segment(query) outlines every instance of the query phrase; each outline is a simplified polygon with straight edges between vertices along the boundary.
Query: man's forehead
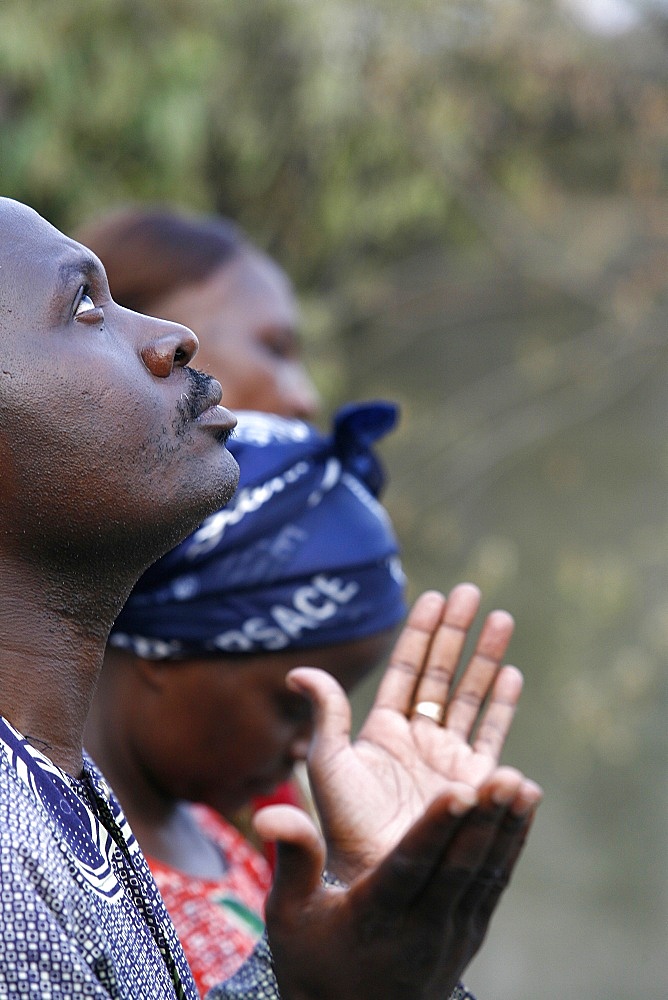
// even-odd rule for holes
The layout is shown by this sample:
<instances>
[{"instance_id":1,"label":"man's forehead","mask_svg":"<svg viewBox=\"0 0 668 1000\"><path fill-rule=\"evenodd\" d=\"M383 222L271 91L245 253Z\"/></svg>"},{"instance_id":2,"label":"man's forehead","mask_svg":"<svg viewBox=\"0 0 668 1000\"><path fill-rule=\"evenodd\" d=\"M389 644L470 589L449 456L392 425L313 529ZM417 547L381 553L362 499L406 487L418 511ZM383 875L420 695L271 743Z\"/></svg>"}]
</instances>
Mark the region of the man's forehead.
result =
<instances>
[{"instance_id":1,"label":"man's forehead","mask_svg":"<svg viewBox=\"0 0 668 1000\"><path fill-rule=\"evenodd\" d=\"M0 256L9 257L22 250L29 252L38 253L41 246L52 249L57 242L65 242L67 238L31 208L17 201L7 198L0 198Z\"/></svg>"},{"instance_id":2,"label":"man's forehead","mask_svg":"<svg viewBox=\"0 0 668 1000\"><path fill-rule=\"evenodd\" d=\"M75 270L87 273L100 267L95 255L65 235L28 206L8 198L0 198L0 285L21 277L26 281L35 282L41 276L59 281Z\"/></svg>"}]
</instances>

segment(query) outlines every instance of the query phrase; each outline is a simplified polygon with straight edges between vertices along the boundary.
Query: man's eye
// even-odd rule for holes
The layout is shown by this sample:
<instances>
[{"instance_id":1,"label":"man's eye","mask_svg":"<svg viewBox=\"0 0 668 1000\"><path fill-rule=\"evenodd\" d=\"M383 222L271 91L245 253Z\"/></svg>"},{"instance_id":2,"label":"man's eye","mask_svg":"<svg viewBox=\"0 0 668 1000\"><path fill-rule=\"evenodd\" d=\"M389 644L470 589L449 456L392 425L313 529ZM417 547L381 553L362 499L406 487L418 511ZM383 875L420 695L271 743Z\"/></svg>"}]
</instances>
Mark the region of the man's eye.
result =
<instances>
[{"instance_id":1,"label":"man's eye","mask_svg":"<svg viewBox=\"0 0 668 1000\"><path fill-rule=\"evenodd\" d=\"M95 309L95 304L89 295L82 295L74 312L74 316L80 316L82 312L90 312L91 309Z\"/></svg>"},{"instance_id":2,"label":"man's eye","mask_svg":"<svg viewBox=\"0 0 668 1000\"><path fill-rule=\"evenodd\" d=\"M74 312L75 317L84 313L95 309L96 307L90 296L84 292L79 299L75 307Z\"/></svg>"}]
</instances>

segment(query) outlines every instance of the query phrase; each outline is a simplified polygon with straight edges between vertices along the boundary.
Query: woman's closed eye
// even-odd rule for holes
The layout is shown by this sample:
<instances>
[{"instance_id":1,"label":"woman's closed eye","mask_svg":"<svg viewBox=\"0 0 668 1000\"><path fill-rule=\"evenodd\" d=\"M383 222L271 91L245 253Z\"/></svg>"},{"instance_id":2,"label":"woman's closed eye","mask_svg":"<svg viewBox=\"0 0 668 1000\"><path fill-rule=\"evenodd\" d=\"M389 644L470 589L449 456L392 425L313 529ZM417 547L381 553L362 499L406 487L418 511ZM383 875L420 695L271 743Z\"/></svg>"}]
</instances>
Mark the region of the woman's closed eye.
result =
<instances>
[{"instance_id":1,"label":"woman's closed eye","mask_svg":"<svg viewBox=\"0 0 668 1000\"><path fill-rule=\"evenodd\" d=\"M276 699L278 710L285 720L297 724L311 723L313 715L313 710L310 700L304 696L290 692L281 692Z\"/></svg>"},{"instance_id":2,"label":"woman's closed eye","mask_svg":"<svg viewBox=\"0 0 668 1000\"><path fill-rule=\"evenodd\" d=\"M258 339L267 352L275 357L284 360L299 360L301 356L301 347L299 339L295 331L289 328L277 327L268 327L261 332Z\"/></svg>"}]
</instances>

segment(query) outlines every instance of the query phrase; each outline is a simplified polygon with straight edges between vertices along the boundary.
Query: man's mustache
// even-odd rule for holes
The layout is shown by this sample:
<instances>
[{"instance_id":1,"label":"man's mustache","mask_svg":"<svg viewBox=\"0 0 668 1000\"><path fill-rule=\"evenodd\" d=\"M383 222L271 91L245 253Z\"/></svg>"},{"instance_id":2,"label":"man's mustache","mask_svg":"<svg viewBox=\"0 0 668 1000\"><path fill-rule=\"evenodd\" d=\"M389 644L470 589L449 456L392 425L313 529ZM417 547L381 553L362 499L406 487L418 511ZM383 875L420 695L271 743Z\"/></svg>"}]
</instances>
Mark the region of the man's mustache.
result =
<instances>
[{"instance_id":1,"label":"man's mustache","mask_svg":"<svg viewBox=\"0 0 668 1000\"><path fill-rule=\"evenodd\" d=\"M185 371L188 378L188 388L181 398L180 407L185 417L189 420L194 420L215 401L213 386L216 380L212 377L200 371L187 367Z\"/></svg>"}]
</instances>

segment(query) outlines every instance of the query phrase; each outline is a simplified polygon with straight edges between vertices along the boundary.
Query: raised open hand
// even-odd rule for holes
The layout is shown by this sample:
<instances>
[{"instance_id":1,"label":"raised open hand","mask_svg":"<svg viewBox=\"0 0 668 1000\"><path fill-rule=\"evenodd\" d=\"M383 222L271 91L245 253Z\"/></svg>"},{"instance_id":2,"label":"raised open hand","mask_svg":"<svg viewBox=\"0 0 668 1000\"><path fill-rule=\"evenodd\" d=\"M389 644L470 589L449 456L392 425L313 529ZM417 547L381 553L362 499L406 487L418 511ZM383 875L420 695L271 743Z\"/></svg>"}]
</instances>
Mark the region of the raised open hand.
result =
<instances>
[{"instance_id":1,"label":"raised open hand","mask_svg":"<svg viewBox=\"0 0 668 1000\"><path fill-rule=\"evenodd\" d=\"M334 889L321 884L320 874L325 848L307 815L289 806L268 807L255 817L259 833L269 839L279 839L277 872L267 905L267 925L281 996L288 1000L405 1000L446 1000L483 940L489 921L518 857L540 794L536 787L527 795L522 774L497 768L480 792L458 783L434 801L389 855L374 870L357 878L349 888ZM456 997L470 996L457 988Z\"/></svg>"},{"instance_id":2,"label":"raised open hand","mask_svg":"<svg viewBox=\"0 0 668 1000\"><path fill-rule=\"evenodd\" d=\"M315 705L315 732L308 761L309 774L328 849L328 866L347 881L373 867L398 843L411 825L437 796L461 785L480 790L495 770L521 693L522 677L517 668L501 665L515 623L505 611L492 611L486 618L470 660L455 683L462 650L480 605L480 592L472 584L460 584L446 598L435 590L424 593L416 602L395 647L373 705L355 741L351 743L351 712L347 697L332 676L310 668L298 668L289 675L290 686L309 696ZM527 796L537 786L524 782Z\"/></svg>"}]
</instances>

